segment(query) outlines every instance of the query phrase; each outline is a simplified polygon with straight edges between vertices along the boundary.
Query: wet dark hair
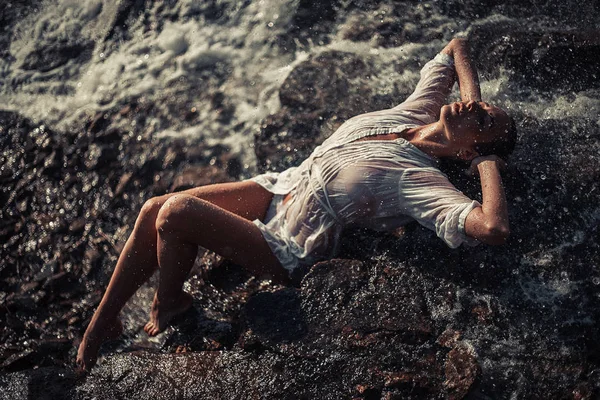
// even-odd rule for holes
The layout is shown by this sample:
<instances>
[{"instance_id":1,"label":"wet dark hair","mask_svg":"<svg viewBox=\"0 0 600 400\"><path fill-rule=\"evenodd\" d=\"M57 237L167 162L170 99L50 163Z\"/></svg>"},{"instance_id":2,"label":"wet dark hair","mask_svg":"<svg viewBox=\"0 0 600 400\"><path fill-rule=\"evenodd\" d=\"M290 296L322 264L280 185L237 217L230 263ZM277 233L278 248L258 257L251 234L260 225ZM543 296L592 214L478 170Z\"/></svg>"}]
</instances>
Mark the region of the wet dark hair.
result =
<instances>
[{"instance_id":1,"label":"wet dark hair","mask_svg":"<svg viewBox=\"0 0 600 400\"><path fill-rule=\"evenodd\" d=\"M482 156L490 155L494 154L506 161L515 148L518 134L515 120L509 116L509 124L504 136L492 142L477 144L474 149ZM450 177L452 182L461 190L466 190L474 182L466 177L463 171L471 165L471 160L466 161L449 157L444 157L439 159L439 168Z\"/></svg>"},{"instance_id":2,"label":"wet dark hair","mask_svg":"<svg viewBox=\"0 0 600 400\"><path fill-rule=\"evenodd\" d=\"M517 137L517 129L515 120L509 116L509 123L508 130L505 131L506 135L491 142L476 144L475 149L481 156L496 155L505 161L513 151L516 145Z\"/></svg>"}]
</instances>

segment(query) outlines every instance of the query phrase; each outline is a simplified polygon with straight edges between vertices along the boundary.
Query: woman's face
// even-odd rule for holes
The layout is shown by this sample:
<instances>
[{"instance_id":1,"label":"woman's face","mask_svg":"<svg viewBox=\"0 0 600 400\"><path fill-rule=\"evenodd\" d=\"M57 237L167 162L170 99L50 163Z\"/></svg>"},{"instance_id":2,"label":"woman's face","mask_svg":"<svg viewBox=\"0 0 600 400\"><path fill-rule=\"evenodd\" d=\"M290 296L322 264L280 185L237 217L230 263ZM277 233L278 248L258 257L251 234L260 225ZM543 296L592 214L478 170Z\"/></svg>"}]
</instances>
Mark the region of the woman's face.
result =
<instances>
[{"instance_id":1,"label":"woman's face","mask_svg":"<svg viewBox=\"0 0 600 400\"><path fill-rule=\"evenodd\" d=\"M441 110L440 119L443 122L448 140L452 143L458 146L471 147L478 143L487 143L496 140L505 136L510 126L510 120L507 114L501 109L484 102L468 101L470 102L456 102L443 106Z\"/></svg>"}]
</instances>

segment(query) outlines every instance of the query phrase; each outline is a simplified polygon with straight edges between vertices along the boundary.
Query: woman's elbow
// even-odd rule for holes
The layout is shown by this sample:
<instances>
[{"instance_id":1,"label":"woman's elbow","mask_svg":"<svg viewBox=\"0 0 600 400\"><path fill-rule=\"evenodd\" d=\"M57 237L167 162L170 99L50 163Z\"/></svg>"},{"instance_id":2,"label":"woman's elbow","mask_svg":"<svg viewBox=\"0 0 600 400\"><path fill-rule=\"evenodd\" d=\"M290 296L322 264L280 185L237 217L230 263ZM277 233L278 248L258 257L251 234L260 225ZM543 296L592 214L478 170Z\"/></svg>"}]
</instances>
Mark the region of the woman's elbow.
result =
<instances>
[{"instance_id":1,"label":"woman's elbow","mask_svg":"<svg viewBox=\"0 0 600 400\"><path fill-rule=\"evenodd\" d=\"M449 44L452 48L453 50L460 47L460 48L464 48L462 49L469 47L469 42L467 38L453 38L450 42Z\"/></svg>"},{"instance_id":2,"label":"woman's elbow","mask_svg":"<svg viewBox=\"0 0 600 400\"><path fill-rule=\"evenodd\" d=\"M502 226L490 226L486 227L486 230L483 236L480 240L485 243L491 245L502 245L506 243L510 235L510 230L508 226L500 225Z\"/></svg>"},{"instance_id":3,"label":"woman's elbow","mask_svg":"<svg viewBox=\"0 0 600 400\"><path fill-rule=\"evenodd\" d=\"M454 37L450 42L450 43L454 43L456 45L464 45L468 44L468 39L464 37Z\"/></svg>"}]
</instances>

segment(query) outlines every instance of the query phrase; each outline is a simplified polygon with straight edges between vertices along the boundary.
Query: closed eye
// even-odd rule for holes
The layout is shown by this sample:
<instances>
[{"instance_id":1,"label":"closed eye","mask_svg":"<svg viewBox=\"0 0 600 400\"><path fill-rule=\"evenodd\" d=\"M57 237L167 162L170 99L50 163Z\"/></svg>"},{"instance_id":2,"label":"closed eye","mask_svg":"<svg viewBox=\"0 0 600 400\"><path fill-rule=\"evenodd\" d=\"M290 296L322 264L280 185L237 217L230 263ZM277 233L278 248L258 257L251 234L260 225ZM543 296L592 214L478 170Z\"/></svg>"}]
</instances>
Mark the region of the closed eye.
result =
<instances>
[{"instance_id":1,"label":"closed eye","mask_svg":"<svg viewBox=\"0 0 600 400\"><path fill-rule=\"evenodd\" d=\"M485 128L486 124L486 116L489 120L489 124L488 122L487 130L489 130L493 127L495 120L491 114L487 113L483 113L479 116L478 121L479 126L480 124L480 129L482 130Z\"/></svg>"}]
</instances>

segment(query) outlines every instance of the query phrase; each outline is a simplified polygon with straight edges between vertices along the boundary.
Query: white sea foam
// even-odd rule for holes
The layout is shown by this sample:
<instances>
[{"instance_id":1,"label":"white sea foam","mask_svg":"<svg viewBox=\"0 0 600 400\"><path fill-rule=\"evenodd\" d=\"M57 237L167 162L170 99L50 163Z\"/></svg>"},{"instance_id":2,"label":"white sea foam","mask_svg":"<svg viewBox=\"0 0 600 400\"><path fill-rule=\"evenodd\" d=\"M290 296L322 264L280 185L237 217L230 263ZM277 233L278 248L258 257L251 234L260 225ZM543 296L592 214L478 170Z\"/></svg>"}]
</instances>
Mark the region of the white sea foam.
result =
<instances>
[{"instance_id":1,"label":"white sea foam","mask_svg":"<svg viewBox=\"0 0 600 400\"><path fill-rule=\"evenodd\" d=\"M194 0L180 1L169 7L159 1L151 9L147 9L127 27L129 40L106 40L117 16L119 2L115 0L49 0L40 3L38 12L22 20L13 30L10 52L16 61L0 60L0 100L2 108L16 110L35 121L42 121L60 130L69 127L77 118L120 106L135 98L143 98L157 107L164 115L169 113L169 99L181 97L181 86L175 85L181 78L193 83L205 80L218 72L223 77L212 84L212 89L222 92L234 109L232 120L225 126L218 121L206 93L189 91L177 104L183 107L190 102L198 111L197 125L192 127L176 118L161 120L159 116L151 116L151 120L161 136L186 136L234 143L245 163L252 168L255 164L252 148L253 136L263 119L280 108L278 89L295 66L313 55L330 50L349 52L376 65L376 72L370 77L380 94L389 94L395 91L410 92L418 80L419 68L444 46L445 40L434 40L426 44L407 43L398 47L380 48L369 42L358 43L344 39L343 31L352 18L339 22L329 44L298 43L295 52L283 50L277 43L279 35L286 35L298 4L297 0L255 0L245 5L232 1L218 2L227 10L227 17L212 20L201 15L206 4ZM481 84L484 98L506 109L524 111L540 118L556 118L600 115L600 100L581 94L548 100L535 94L525 96L509 85L508 74L501 74L497 79ZM65 64L46 72L23 69L25 59L33 51L61 40L71 41L75 38L96 43L90 59L86 61L68 60ZM446 39L464 28L447 16L431 15L438 22L440 34ZM512 22L497 16L492 16L480 22L504 24Z\"/></svg>"},{"instance_id":2,"label":"white sea foam","mask_svg":"<svg viewBox=\"0 0 600 400\"><path fill-rule=\"evenodd\" d=\"M18 34L11 44L10 51L16 61L10 65L3 61L0 66L2 90L1 98L4 108L16 110L36 121L43 121L59 129L67 127L83 114L89 115L123 104L129 99L143 96L149 101L167 99L173 91L172 83L178 79L203 79L206 70L219 67L226 68L227 79L220 88L235 107L234 120L230 126L242 124L249 129L226 142L246 144L238 147L240 152L247 151L253 139L251 133L265 116L279 109L277 89L295 64L306 58L306 53L282 55L272 43L287 25L297 3L293 1L260 0L252 2L245 8L233 8L226 22L212 23L197 14L202 5L195 1L179 1L173 11L179 14L179 22L166 22L160 30L148 30L141 18L127 28L134 38L106 48L100 45L116 15L117 2L92 0L84 1L65 0L58 3L48 2L41 4L37 16L22 21L16 29ZM99 41L90 61L81 65L70 59L66 64L48 72L26 71L21 68L26 56L34 50L61 39L67 40L78 35L83 39ZM179 136L208 136L219 131L218 123L206 112L196 128L186 128L175 121L160 134ZM153 10L146 10L146 17L151 20L162 20L157 4ZM195 98L200 110L204 106L201 92ZM253 154L242 154L248 163ZM188 96L194 101L195 93Z\"/></svg>"}]
</instances>

